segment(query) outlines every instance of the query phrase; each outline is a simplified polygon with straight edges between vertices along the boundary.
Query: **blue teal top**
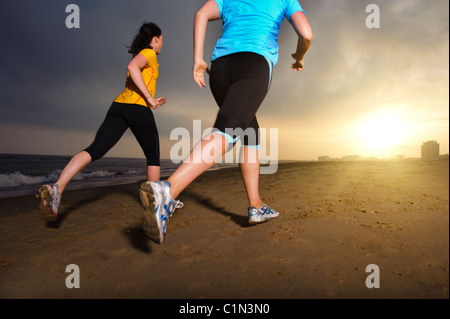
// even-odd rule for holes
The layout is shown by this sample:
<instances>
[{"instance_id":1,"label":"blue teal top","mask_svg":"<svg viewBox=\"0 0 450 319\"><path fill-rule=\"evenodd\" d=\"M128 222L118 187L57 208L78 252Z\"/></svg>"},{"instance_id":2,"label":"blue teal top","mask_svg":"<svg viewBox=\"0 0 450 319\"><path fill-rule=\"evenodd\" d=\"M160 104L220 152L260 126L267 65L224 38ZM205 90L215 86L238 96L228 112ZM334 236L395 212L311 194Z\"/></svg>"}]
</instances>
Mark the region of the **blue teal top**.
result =
<instances>
[{"instance_id":1,"label":"blue teal top","mask_svg":"<svg viewBox=\"0 0 450 319\"><path fill-rule=\"evenodd\" d=\"M223 28L222 35L217 41L212 57L212 61L220 57L234 53L241 52L253 52L261 55L272 62L274 66L277 64L279 46L277 42L280 28L282 22L285 17L289 20L292 14L298 11L305 12L297 0L215 0L220 10L220 17L223 21Z\"/></svg>"}]
</instances>

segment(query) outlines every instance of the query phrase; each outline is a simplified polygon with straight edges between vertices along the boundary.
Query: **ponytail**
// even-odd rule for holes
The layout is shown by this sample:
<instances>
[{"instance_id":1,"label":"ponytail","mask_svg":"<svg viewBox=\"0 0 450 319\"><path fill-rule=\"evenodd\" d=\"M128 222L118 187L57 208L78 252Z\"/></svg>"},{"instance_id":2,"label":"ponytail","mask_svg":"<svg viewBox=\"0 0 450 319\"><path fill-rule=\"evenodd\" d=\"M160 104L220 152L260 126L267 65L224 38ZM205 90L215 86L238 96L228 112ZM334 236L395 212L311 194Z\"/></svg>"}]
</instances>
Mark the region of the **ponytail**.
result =
<instances>
[{"instance_id":1,"label":"ponytail","mask_svg":"<svg viewBox=\"0 0 450 319\"><path fill-rule=\"evenodd\" d=\"M162 33L160 28L156 24L152 23L145 23L141 26L137 35L135 36L131 45L129 48L128 52L133 55L133 57L137 55L142 50L146 48L152 49L150 45L151 40L156 36L157 37L161 36Z\"/></svg>"}]
</instances>

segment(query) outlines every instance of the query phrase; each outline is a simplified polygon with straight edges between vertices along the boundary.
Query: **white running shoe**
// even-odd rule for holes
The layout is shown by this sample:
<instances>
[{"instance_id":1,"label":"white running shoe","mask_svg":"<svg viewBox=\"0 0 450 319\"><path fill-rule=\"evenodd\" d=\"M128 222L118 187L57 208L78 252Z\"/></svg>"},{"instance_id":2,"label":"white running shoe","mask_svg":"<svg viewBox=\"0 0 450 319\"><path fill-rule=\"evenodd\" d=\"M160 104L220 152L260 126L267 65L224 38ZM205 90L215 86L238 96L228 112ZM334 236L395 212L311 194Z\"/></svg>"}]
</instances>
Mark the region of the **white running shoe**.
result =
<instances>
[{"instance_id":1,"label":"white running shoe","mask_svg":"<svg viewBox=\"0 0 450 319\"><path fill-rule=\"evenodd\" d=\"M260 208L259 209L253 206L249 207L248 211L249 219L249 224L255 224L267 221L278 216L279 212L276 210L271 208L265 204L263 203L262 207Z\"/></svg>"},{"instance_id":2,"label":"white running shoe","mask_svg":"<svg viewBox=\"0 0 450 319\"><path fill-rule=\"evenodd\" d=\"M162 244L165 238L167 222L177 208L183 208L183 203L177 200L173 200L170 194L170 182L166 181L159 181L157 182L145 182L140 185L140 200L145 209L144 216L144 221L143 228L147 236L157 243Z\"/></svg>"},{"instance_id":3,"label":"white running shoe","mask_svg":"<svg viewBox=\"0 0 450 319\"><path fill-rule=\"evenodd\" d=\"M58 210L62 197L58 192L58 184L52 185L44 185L40 187L36 196L40 200L39 211L40 209L40 214L43 219L47 221L53 222L57 220L58 216Z\"/></svg>"}]
</instances>

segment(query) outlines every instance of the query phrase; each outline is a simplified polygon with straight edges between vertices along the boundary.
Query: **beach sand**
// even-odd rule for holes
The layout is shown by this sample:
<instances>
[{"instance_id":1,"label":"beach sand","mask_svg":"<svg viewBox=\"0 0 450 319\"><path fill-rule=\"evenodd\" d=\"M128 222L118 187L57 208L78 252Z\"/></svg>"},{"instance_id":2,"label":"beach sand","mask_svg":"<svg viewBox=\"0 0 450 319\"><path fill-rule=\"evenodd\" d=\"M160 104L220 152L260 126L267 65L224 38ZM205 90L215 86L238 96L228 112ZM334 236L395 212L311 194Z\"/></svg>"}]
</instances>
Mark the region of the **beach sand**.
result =
<instances>
[{"instance_id":1,"label":"beach sand","mask_svg":"<svg viewBox=\"0 0 450 319\"><path fill-rule=\"evenodd\" d=\"M139 183L65 192L58 222L49 224L40 218L37 207L38 201L33 196L0 199L0 298L266 298L270 299L377 298L449 298L449 163L447 159L434 162L407 161L339 162L307 162L280 164L276 174L260 176L260 191L264 202L280 211L280 217L265 223L249 227L247 223L247 200L239 169L233 168L207 172L195 181L179 198L184 204L168 222L166 241L161 245L151 242L142 231L143 210L138 197ZM78 265L80 272L80 288L66 288L66 278L72 274L65 269L70 264ZM371 264L378 265L380 287L368 289L365 278L376 274L365 270Z\"/></svg>"}]
</instances>

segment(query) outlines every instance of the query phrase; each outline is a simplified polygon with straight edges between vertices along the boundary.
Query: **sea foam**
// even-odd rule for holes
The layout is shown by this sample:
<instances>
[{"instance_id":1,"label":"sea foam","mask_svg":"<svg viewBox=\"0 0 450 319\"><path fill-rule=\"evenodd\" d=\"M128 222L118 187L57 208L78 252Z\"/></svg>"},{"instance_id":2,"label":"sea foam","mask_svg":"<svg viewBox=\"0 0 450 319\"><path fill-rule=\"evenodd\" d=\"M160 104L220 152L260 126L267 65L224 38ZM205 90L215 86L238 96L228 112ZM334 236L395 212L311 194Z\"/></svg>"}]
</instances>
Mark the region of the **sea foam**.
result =
<instances>
[{"instance_id":1,"label":"sea foam","mask_svg":"<svg viewBox=\"0 0 450 319\"><path fill-rule=\"evenodd\" d=\"M21 172L17 171L13 173L0 174L0 188L15 187L25 185L41 184L48 183L52 183L56 182L59 177L61 170L56 170L44 176L33 176L22 174ZM75 181L87 180L92 179L113 177L119 174L122 175L133 175L139 172L135 171L129 171L120 173L113 171L100 170L87 173L82 172L76 175L73 179Z\"/></svg>"}]
</instances>

